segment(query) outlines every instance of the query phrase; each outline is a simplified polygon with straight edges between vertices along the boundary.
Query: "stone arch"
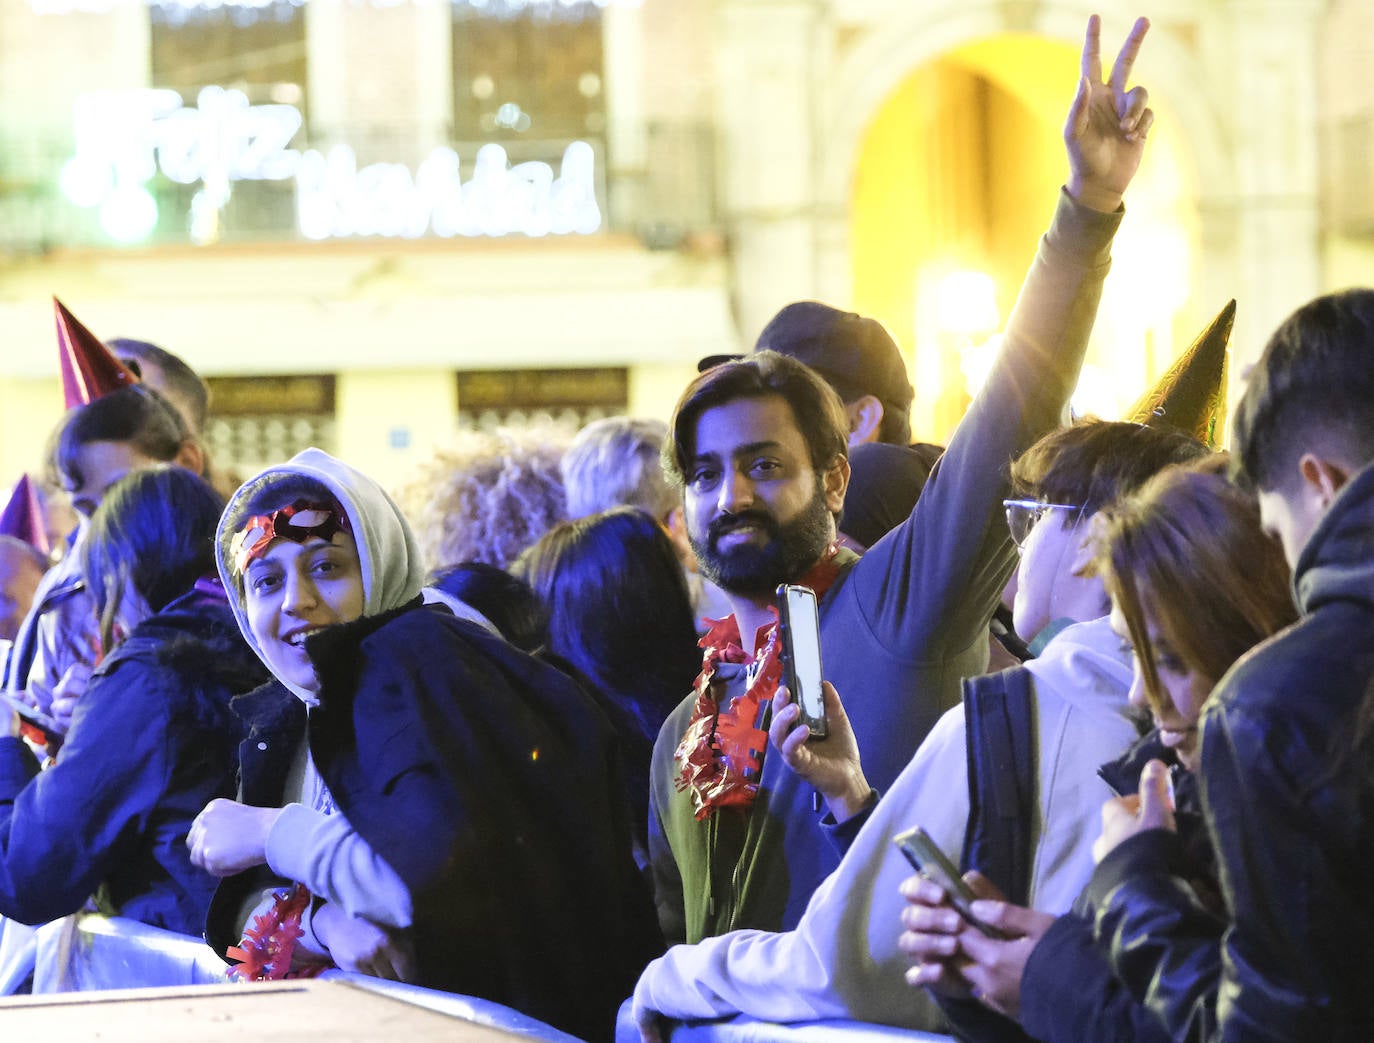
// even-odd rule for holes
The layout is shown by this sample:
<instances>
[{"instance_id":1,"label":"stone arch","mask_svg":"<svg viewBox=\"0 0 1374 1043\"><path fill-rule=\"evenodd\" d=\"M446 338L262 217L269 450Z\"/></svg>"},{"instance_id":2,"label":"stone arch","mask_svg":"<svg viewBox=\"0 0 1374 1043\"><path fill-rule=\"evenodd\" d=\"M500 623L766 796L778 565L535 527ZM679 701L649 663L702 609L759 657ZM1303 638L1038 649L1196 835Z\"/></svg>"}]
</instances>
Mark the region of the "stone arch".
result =
<instances>
[{"instance_id":1,"label":"stone arch","mask_svg":"<svg viewBox=\"0 0 1374 1043\"><path fill-rule=\"evenodd\" d=\"M1045 3L1031 25L1010 15L1005 4L954 5L928 0L918 4L898 4L854 44L834 69L824 93L816 175L818 209L835 226L820 231L818 265L824 298L845 299L848 295L849 248L843 228L851 184L862 140L872 115L915 68L966 43L1007 31L1030 31L1078 45L1086 19L1082 7L1068 2ZM1227 196L1234 179L1225 127L1209 99L1210 78L1195 54L1166 26L1153 26L1147 44L1143 80L1178 120L1196 181L1198 211L1207 211L1210 198ZM1108 18L1104 33L1104 60L1110 61L1126 23L1124 18ZM1065 83L1065 101L1072 84Z\"/></svg>"}]
</instances>

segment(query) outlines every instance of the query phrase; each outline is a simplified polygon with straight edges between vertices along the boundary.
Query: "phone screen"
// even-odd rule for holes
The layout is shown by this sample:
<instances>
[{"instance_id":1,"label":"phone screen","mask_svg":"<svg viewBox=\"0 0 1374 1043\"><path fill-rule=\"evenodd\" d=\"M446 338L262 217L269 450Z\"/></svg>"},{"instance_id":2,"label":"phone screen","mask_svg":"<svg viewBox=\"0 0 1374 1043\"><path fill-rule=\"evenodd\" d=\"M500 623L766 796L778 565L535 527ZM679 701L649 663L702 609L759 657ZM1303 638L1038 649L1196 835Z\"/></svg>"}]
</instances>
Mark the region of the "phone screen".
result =
<instances>
[{"instance_id":1,"label":"phone screen","mask_svg":"<svg viewBox=\"0 0 1374 1043\"><path fill-rule=\"evenodd\" d=\"M815 592L805 586L783 585L779 591L786 683L802 714L802 719L814 737L824 737L828 732L825 715L822 682L823 678L820 647L818 605Z\"/></svg>"}]
</instances>

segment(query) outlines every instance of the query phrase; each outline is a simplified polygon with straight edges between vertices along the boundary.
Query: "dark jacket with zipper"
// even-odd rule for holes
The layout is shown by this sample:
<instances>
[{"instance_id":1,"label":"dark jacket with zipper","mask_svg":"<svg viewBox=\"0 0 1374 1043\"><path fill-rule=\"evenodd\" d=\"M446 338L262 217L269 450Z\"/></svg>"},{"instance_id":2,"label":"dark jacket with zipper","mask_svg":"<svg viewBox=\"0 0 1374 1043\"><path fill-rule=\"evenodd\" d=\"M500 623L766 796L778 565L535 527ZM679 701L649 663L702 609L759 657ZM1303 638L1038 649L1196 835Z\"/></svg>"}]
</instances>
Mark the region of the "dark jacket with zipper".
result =
<instances>
[{"instance_id":1,"label":"dark jacket with zipper","mask_svg":"<svg viewBox=\"0 0 1374 1043\"><path fill-rule=\"evenodd\" d=\"M958 1039L983 1043L1022 1043L1031 1039L1049 1043L1078 1043L1082 1040L1163 1043L1169 1038L1161 1022L1115 978L1112 966L1094 938L1094 897L1105 881L1121 879L1138 870L1139 842L1164 845L1175 857L1173 865L1180 878L1196 880L1202 893L1216 895L1213 861L1200 814L1195 775L1175 769L1176 835L1157 830L1128 840L1108 855L1096 869L1093 878L1067 914L1061 915L1036 944L1026 964L1021 983L1019 1024L973 1001L940 1001ZM1153 758L1172 763L1173 756L1152 731L1132 746L1121 758L1102 766L1098 773L1119 796L1136 793L1143 765ZM1019 882L1010 879L1007 884L1015 889ZM1029 887L1028 876L1018 886Z\"/></svg>"},{"instance_id":2,"label":"dark jacket with zipper","mask_svg":"<svg viewBox=\"0 0 1374 1043\"><path fill-rule=\"evenodd\" d=\"M1374 906L1369 897L1369 868L1374 862L1374 809L1370 807L1372 769L1368 745L1357 747L1359 709L1374 709L1374 464L1356 474L1338 494L1301 552L1293 575L1301 620L1242 658L1217 685L1203 714L1201 746L1201 804L1216 856L1226 915L1224 929L1180 887L1166 851L1155 852L1147 868L1100 895L1095 916L1098 938L1107 941L1116 975L1181 1040L1305 1039L1331 1041L1374 1040L1374 1011L1368 1000L1369 967L1374 964Z\"/></svg>"}]
</instances>

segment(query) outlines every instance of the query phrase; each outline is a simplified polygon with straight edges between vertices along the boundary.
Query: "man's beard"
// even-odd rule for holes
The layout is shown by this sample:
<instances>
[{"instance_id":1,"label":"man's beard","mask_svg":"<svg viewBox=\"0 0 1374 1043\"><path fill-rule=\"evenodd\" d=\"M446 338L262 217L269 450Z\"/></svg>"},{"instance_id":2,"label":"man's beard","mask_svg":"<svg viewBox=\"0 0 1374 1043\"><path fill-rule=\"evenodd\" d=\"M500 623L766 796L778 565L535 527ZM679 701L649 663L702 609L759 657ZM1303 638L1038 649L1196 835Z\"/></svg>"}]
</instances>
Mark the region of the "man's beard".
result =
<instances>
[{"instance_id":1,"label":"man's beard","mask_svg":"<svg viewBox=\"0 0 1374 1043\"><path fill-rule=\"evenodd\" d=\"M802 512L786 523L780 523L766 510L750 510L718 516L709 524L705 541L692 534L689 539L701 571L711 582L732 595L771 598L778 584L794 582L819 560L833 538L833 516L826 505L824 491L820 487ZM765 543L744 543L727 551L720 550L719 541L723 536L742 525L751 525L767 536Z\"/></svg>"}]
</instances>

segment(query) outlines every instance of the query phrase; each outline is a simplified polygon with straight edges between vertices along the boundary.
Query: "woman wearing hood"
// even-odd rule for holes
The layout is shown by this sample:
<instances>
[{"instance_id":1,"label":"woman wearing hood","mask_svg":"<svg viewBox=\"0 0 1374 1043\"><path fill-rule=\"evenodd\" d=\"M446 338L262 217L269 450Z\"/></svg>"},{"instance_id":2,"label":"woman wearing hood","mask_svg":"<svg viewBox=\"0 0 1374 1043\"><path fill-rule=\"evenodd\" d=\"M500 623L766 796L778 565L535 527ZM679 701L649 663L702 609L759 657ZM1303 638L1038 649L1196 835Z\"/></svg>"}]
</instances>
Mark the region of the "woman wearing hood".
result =
<instances>
[{"instance_id":1,"label":"woman wearing hood","mask_svg":"<svg viewBox=\"0 0 1374 1043\"><path fill-rule=\"evenodd\" d=\"M226 878L211 910L207 936L222 953L248 928L237 957L246 976L277 977L329 964L495 1000L586 1038L608 1035L618 1003L658 943L651 904L634 868L611 727L587 697L557 670L512 647L478 623L419 600L424 571L415 538L395 505L377 483L313 448L251 480L235 494L219 525L219 568L243 633L280 682L241 702L249 733L241 748L240 802L215 801L199 816L188 839L195 862Z\"/></svg>"}]
</instances>

